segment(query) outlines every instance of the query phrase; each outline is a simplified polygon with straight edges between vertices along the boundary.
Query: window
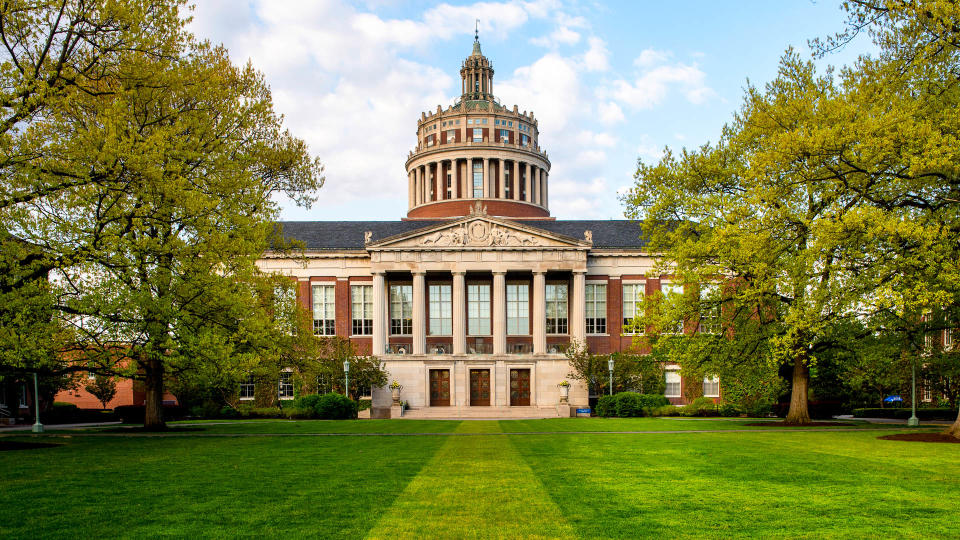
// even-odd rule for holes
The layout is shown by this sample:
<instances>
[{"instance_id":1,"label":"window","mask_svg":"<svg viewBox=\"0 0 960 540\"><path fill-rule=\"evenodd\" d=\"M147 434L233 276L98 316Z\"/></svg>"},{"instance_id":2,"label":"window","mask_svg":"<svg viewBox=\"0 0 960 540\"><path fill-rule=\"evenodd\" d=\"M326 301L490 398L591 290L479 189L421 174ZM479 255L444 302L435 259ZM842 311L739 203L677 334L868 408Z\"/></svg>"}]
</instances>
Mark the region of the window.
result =
<instances>
[{"instance_id":1,"label":"window","mask_svg":"<svg viewBox=\"0 0 960 540\"><path fill-rule=\"evenodd\" d=\"M25 383L21 383L20 387L19 400L19 408L25 408L28 406L27 399L27 388Z\"/></svg>"},{"instance_id":2,"label":"window","mask_svg":"<svg viewBox=\"0 0 960 540\"><path fill-rule=\"evenodd\" d=\"M586 333L591 334L602 334L606 333L606 284L586 284L586 304L585 308L586 326Z\"/></svg>"},{"instance_id":3,"label":"window","mask_svg":"<svg viewBox=\"0 0 960 540\"><path fill-rule=\"evenodd\" d=\"M351 287L352 323L352 335L373 335L373 308L372 297L373 287L370 285L355 285Z\"/></svg>"},{"instance_id":4,"label":"window","mask_svg":"<svg viewBox=\"0 0 960 540\"><path fill-rule=\"evenodd\" d=\"M546 284L546 334L568 334L567 303L567 283Z\"/></svg>"},{"instance_id":5,"label":"window","mask_svg":"<svg viewBox=\"0 0 960 540\"><path fill-rule=\"evenodd\" d=\"M392 335L407 335L412 334L412 285L390 285L390 329Z\"/></svg>"},{"instance_id":6,"label":"window","mask_svg":"<svg viewBox=\"0 0 960 540\"><path fill-rule=\"evenodd\" d=\"M288 371L280 372L278 394L279 399L292 399L294 396L294 391L292 379L292 373Z\"/></svg>"},{"instance_id":7,"label":"window","mask_svg":"<svg viewBox=\"0 0 960 540\"><path fill-rule=\"evenodd\" d=\"M528 146L529 142L529 138L527 135L521 134L520 137L520 144L523 146Z\"/></svg>"},{"instance_id":8,"label":"window","mask_svg":"<svg viewBox=\"0 0 960 540\"><path fill-rule=\"evenodd\" d=\"M926 402L932 402L933 393L929 381L923 381L921 401Z\"/></svg>"},{"instance_id":9,"label":"window","mask_svg":"<svg viewBox=\"0 0 960 540\"><path fill-rule=\"evenodd\" d=\"M506 286L506 309L507 335L528 335L530 327L529 324L529 287L527 283L508 283Z\"/></svg>"},{"instance_id":10,"label":"window","mask_svg":"<svg viewBox=\"0 0 960 540\"><path fill-rule=\"evenodd\" d=\"M511 176L511 172L510 168L505 168L504 175L504 180L505 188L504 186L505 194L505 198L512 199L511 190L512 181Z\"/></svg>"},{"instance_id":11,"label":"window","mask_svg":"<svg viewBox=\"0 0 960 540\"><path fill-rule=\"evenodd\" d=\"M430 312L429 329L429 335L452 335L452 310L451 285L445 284L429 285L429 308Z\"/></svg>"},{"instance_id":12,"label":"window","mask_svg":"<svg viewBox=\"0 0 960 540\"><path fill-rule=\"evenodd\" d=\"M952 350L953 346L953 340L952 329L943 329L942 342L943 350L947 351Z\"/></svg>"},{"instance_id":13,"label":"window","mask_svg":"<svg viewBox=\"0 0 960 540\"><path fill-rule=\"evenodd\" d=\"M637 316L639 307L643 299L644 294L645 284L641 283L624 284L622 289L623 295L623 326L622 333L627 335L644 333L644 328L634 328L634 320Z\"/></svg>"},{"instance_id":14,"label":"window","mask_svg":"<svg viewBox=\"0 0 960 540\"><path fill-rule=\"evenodd\" d=\"M681 397L681 375L676 371L666 371L665 374L666 382L665 397Z\"/></svg>"},{"instance_id":15,"label":"window","mask_svg":"<svg viewBox=\"0 0 960 540\"><path fill-rule=\"evenodd\" d=\"M703 284L700 290L701 305L700 314L700 325L699 329L700 333L717 334L720 332L720 316L719 298L717 295L718 288L716 284Z\"/></svg>"},{"instance_id":16,"label":"window","mask_svg":"<svg viewBox=\"0 0 960 540\"><path fill-rule=\"evenodd\" d=\"M501 141L507 141L509 138L509 131L505 129L499 129L499 134Z\"/></svg>"},{"instance_id":17,"label":"window","mask_svg":"<svg viewBox=\"0 0 960 540\"><path fill-rule=\"evenodd\" d=\"M703 380L703 393L704 397L719 397L720 393L719 378L716 376L705 376Z\"/></svg>"},{"instance_id":18,"label":"window","mask_svg":"<svg viewBox=\"0 0 960 540\"><path fill-rule=\"evenodd\" d=\"M328 375L324 374L318 374L317 377L317 394L326 394L332 392L332 385Z\"/></svg>"},{"instance_id":19,"label":"window","mask_svg":"<svg viewBox=\"0 0 960 540\"><path fill-rule=\"evenodd\" d=\"M491 307L490 304L490 286L487 284L470 284L468 287L467 309L468 313L468 335L491 335L490 320Z\"/></svg>"},{"instance_id":20,"label":"window","mask_svg":"<svg viewBox=\"0 0 960 540\"><path fill-rule=\"evenodd\" d=\"M335 287L331 285L313 285L313 331L315 335L335 335Z\"/></svg>"},{"instance_id":21,"label":"window","mask_svg":"<svg viewBox=\"0 0 960 540\"><path fill-rule=\"evenodd\" d=\"M473 119L467 119L467 123L468 125L472 125L473 123Z\"/></svg>"},{"instance_id":22,"label":"window","mask_svg":"<svg viewBox=\"0 0 960 540\"><path fill-rule=\"evenodd\" d=\"M244 400L250 400L254 399L255 395L254 391L255 389L255 384L253 375L249 375L244 381L240 383L239 395L239 399Z\"/></svg>"},{"instance_id":23,"label":"window","mask_svg":"<svg viewBox=\"0 0 960 540\"><path fill-rule=\"evenodd\" d=\"M483 142L482 128L473 128L473 133L472 138L473 142Z\"/></svg>"},{"instance_id":24,"label":"window","mask_svg":"<svg viewBox=\"0 0 960 540\"><path fill-rule=\"evenodd\" d=\"M432 135L426 137L426 146L429 147L434 145L435 137Z\"/></svg>"},{"instance_id":25,"label":"window","mask_svg":"<svg viewBox=\"0 0 960 540\"><path fill-rule=\"evenodd\" d=\"M447 143L452 143L456 142L456 136L457 130L448 130L447 133Z\"/></svg>"},{"instance_id":26,"label":"window","mask_svg":"<svg viewBox=\"0 0 960 540\"><path fill-rule=\"evenodd\" d=\"M479 162L474 162L473 167L473 198L483 198L483 164Z\"/></svg>"},{"instance_id":27,"label":"window","mask_svg":"<svg viewBox=\"0 0 960 540\"><path fill-rule=\"evenodd\" d=\"M512 121L508 121L508 127L512 127Z\"/></svg>"},{"instance_id":28,"label":"window","mask_svg":"<svg viewBox=\"0 0 960 540\"><path fill-rule=\"evenodd\" d=\"M661 291L664 297L668 298L683 294L683 285L680 285L668 283L662 283L661 287ZM681 318L667 324L663 330L663 334L683 334L684 330L684 320Z\"/></svg>"}]
</instances>

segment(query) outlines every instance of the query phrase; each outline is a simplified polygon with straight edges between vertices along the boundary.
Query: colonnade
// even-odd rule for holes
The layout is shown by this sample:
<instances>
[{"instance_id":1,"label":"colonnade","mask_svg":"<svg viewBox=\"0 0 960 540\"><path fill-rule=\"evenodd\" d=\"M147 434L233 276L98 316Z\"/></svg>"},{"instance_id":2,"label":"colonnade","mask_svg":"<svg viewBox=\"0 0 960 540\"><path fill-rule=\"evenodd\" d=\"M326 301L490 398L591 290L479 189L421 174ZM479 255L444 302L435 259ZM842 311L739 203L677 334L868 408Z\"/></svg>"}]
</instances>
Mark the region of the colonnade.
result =
<instances>
[{"instance_id":1,"label":"colonnade","mask_svg":"<svg viewBox=\"0 0 960 540\"><path fill-rule=\"evenodd\" d=\"M409 171L408 184L408 207L412 208L431 202L459 199L474 199L473 186L473 172L476 164L482 164L482 198L521 201L527 202L547 208L548 194L548 171L535 163L495 158L454 158L429 162L414 167ZM452 179L449 192L447 186L447 177L449 173ZM508 177L507 170L511 171L508 179L512 189L507 193Z\"/></svg>"},{"instance_id":2,"label":"colonnade","mask_svg":"<svg viewBox=\"0 0 960 540\"><path fill-rule=\"evenodd\" d=\"M466 354L467 311L466 306L466 270L454 270L452 274L452 354ZM427 321L426 317L427 287L426 273L415 270L412 274L412 354L426 354ZM507 336L506 311L506 270L496 270L492 273L492 354L506 354ZM531 305L533 354L543 354L547 353L546 326L546 272L534 270L532 277ZM373 352L377 355L385 353L388 338L389 318L386 273L377 271L373 276ZM585 275L585 271L572 271L572 293L569 297L568 314L568 330L570 339L585 339Z\"/></svg>"}]
</instances>

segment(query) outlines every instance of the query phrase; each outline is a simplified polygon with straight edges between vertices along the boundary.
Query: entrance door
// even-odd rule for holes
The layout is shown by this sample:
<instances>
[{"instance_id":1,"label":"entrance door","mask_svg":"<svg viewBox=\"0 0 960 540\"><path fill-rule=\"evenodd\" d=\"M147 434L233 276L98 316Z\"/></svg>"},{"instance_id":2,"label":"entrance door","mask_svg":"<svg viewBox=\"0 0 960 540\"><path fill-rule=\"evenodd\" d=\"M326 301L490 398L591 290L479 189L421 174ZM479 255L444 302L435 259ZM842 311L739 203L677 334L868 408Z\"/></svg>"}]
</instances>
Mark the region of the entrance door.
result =
<instances>
[{"instance_id":1,"label":"entrance door","mask_svg":"<svg viewBox=\"0 0 960 540\"><path fill-rule=\"evenodd\" d=\"M431 369L429 374L430 382L430 406L450 406L450 372L446 369Z\"/></svg>"},{"instance_id":2,"label":"entrance door","mask_svg":"<svg viewBox=\"0 0 960 540\"><path fill-rule=\"evenodd\" d=\"M530 406L530 369L510 369L510 406Z\"/></svg>"},{"instance_id":3,"label":"entrance door","mask_svg":"<svg viewBox=\"0 0 960 540\"><path fill-rule=\"evenodd\" d=\"M470 406L490 406L490 371L483 369L470 369Z\"/></svg>"}]
</instances>

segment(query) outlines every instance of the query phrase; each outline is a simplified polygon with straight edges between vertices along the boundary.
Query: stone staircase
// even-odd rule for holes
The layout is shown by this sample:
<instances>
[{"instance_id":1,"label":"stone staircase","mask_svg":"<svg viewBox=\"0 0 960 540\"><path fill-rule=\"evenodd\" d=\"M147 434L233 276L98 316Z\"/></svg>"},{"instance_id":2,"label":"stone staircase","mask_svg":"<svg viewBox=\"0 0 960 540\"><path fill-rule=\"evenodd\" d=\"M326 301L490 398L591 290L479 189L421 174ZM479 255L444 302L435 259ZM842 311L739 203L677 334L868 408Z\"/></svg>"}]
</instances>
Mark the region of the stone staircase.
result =
<instances>
[{"instance_id":1,"label":"stone staircase","mask_svg":"<svg viewBox=\"0 0 960 540\"><path fill-rule=\"evenodd\" d=\"M520 406L510 407L490 407L451 406L443 407L408 408L401 418L410 419L510 419L555 418L560 417L557 406L547 407Z\"/></svg>"}]
</instances>

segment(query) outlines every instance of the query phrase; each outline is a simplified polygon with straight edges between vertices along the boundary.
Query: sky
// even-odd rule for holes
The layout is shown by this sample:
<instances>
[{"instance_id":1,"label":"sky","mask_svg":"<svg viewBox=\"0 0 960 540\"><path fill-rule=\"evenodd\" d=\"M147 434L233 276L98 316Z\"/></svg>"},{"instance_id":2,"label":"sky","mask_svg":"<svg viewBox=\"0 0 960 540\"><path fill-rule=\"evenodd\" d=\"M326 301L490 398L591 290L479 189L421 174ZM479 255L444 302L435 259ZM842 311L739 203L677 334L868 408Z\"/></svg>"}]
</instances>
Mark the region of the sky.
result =
<instances>
[{"instance_id":1,"label":"sky","mask_svg":"<svg viewBox=\"0 0 960 540\"><path fill-rule=\"evenodd\" d=\"M299 0L197 0L190 29L200 38L225 45L236 65L251 61L271 85L275 108L293 134L305 140L324 165L326 181L309 210L279 199L282 220L397 220L407 212L407 176L403 164L416 143L416 123L422 112L452 105L460 96L460 64L471 52L477 18L482 49L495 68L493 91L503 105L533 112L539 121L540 143L551 160L549 197L551 214L558 219L623 219L624 206L617 195L633 185L637 162L656 163L666 146L676 151L714 141L742 102L743 90L748 83L760 86L775 77L780 57L789 46L809 57L808 39L828 36L843 29L844 14L835 0L640 1L615 2L552 0L460 2ZM868 50L869 43L862 39L816 63L842 65Z\"/></svg>"}]
</instances>

